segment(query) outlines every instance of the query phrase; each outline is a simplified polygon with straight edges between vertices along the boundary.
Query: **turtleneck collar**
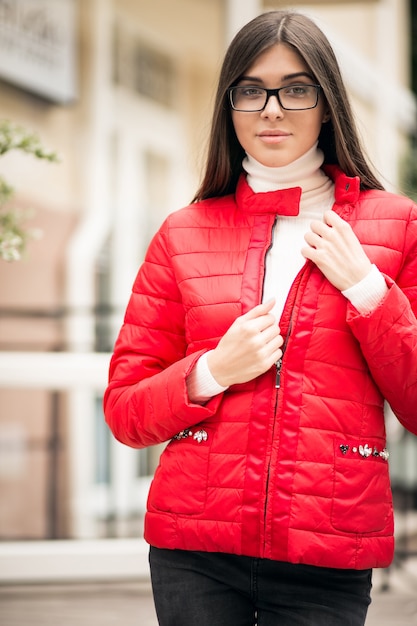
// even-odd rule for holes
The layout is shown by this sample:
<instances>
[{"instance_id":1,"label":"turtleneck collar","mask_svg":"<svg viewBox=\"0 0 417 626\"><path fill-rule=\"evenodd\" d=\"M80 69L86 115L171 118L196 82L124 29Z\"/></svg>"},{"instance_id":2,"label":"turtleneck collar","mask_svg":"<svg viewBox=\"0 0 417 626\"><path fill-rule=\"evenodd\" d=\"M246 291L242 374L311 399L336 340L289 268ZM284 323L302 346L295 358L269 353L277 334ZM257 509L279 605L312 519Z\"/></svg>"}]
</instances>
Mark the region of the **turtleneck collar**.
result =
<instances>
[{"instance_id":1,"label":"turtleneck collar","mask_svg":"<svg viewBox=\"0 0 417 626\"><path fill-rule=\"evenodd\" d=\"M334 199L334 186L332 181L321 168L324 160L324 154L318 147L318 142L303 155L291 163L281 167L266 167L248 154L243 161L242 165L245 172L248 185L255 194L265 194L278 191L285 191L285 199L277 213L287 216L296 216L301 214L305 217L316 217L317 208L331 206Z\"/></svg>"},{"instance_id":2,"label":"turtleneck collar","mask_svg":"<svg viewBox=\"0 0 417 626\"><path fill-rule=\"evenodd\" d=\"M263 165L248 154L245 157L242 164L244 170L247 174L247 180L249 185L255 193L272 191L294 187L301 187L303 193L307 192L322 185L328 178L321 169L324 159L324 153L317 147L318 143L317 141L313 147L300 157L294 161L284 166L278 167L268 167Z\"/></svg>"}]
</instances>

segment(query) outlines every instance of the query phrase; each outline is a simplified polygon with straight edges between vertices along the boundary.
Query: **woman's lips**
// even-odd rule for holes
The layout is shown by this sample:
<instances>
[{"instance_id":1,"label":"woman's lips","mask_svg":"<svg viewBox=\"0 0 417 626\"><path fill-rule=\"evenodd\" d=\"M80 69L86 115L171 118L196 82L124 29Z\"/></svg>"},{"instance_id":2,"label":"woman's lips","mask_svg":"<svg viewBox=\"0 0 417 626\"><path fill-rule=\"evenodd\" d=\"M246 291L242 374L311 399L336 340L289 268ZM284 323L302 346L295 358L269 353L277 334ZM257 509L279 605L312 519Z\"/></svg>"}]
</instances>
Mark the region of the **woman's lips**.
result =
<instances>
[{"instance_id":1,"label":"woman's lips","mask_svg":"<svg viewBox=\"0 0 417 626\"><path fill-rule=\"evenodd\" d=\"M262 142L268 143L277 144L282 142L289 138L291 134L280 131L274 131L263 131L257 135Z\"/></svg>"}]
</instances>

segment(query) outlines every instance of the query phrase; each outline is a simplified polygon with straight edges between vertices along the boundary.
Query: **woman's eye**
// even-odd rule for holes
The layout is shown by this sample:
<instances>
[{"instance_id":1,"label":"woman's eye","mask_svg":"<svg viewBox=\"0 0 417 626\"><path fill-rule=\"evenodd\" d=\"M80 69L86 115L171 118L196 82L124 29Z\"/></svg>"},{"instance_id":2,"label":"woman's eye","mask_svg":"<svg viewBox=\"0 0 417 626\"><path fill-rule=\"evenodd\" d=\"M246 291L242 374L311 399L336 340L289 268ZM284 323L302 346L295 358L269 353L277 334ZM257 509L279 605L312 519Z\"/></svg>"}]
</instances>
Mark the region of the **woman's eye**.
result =
<instances>
[{"instance_id":1,"label":"woman's eye","mask_svg":"<svg viewBox=\"0 0 417 626\"><path fill-rule=\"evenodd\" d=\"M308 86L298 85L294 85L296 86L291 86L285 89L285 94L291 96L304 96L308 93L309 89Z\"/></svg>"},{"instance_id":2,"label":"woman's eye","mask_svg":"<svg viewBox=\"0 0 417 626\"><path fill-rule=\"evenodd\" d=\"M263 90L255 87L242 87L241 90L241 94L246 97L255 97L260 96L263 94Z\"/></svg>"}]
</instances>

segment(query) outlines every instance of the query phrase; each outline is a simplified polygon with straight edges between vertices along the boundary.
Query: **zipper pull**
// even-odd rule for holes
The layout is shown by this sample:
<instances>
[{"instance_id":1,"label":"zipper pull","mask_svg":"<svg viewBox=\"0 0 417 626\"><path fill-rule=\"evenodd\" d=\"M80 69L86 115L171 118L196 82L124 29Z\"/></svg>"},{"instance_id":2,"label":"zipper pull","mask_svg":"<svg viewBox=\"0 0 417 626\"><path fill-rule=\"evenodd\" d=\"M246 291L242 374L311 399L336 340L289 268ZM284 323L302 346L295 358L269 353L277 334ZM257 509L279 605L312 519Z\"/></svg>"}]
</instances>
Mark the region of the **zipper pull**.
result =
<instances>
[{"instance_id":1,"label":"zipper pull","mask_svg":"<svg viewBox=\"0 0 417 626\"><path fill-rule=\"evenodd\" d=\"M282 356L276 363L276 369L275 388L279 390L280 386L281 371L282 365Z\"/></svg>"}]
</instances>

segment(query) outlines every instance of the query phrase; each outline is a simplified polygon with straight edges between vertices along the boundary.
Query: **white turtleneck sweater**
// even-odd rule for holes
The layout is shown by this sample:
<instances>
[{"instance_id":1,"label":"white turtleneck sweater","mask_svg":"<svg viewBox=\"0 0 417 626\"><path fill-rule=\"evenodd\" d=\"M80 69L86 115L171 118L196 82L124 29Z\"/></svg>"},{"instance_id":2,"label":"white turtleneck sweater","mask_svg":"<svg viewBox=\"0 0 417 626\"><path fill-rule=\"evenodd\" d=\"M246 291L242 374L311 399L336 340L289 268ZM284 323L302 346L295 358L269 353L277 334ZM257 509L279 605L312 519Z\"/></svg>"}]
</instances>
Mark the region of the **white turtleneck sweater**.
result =
<instances>
[{"instance_id":1,"label":"white turtleneck sweater","mask_svg":"<svg viewBox=\"0 0 417 626\"><path fill-rule=\"evenodd\" d=\"M332 207L334 202L334 184L326 175L321 168L324 158L323 152L314 145L309 151L295 161L285 166L273 168L264 166L247 155L243 162L243 167L247 174L247 181L252 190L258 193L272 191L294 187L301 187L302 191L298 216L279 216L273 232L272 246L267 255L263 299L264 303L275 297L276 303L272 312L278 321L282 312L288 292L295 277L306 261L301 254L301 248L306 245L304 238L305 233L310 229L310 225L313 220L321 220L324 212Z\"/></svg>"},{"instance_id":2,"label":"white turtleneck sweater","mask_svg":"<svg viewBox=\"0 0 417 626\"><path fill-rule=\"evenodd\" d=\"M334 201L334 185L321 168L324 158L316 143L309 151L293 162L285 166L273 168L264 166L247 154L243 162L243 167L247 174L247 181L252 190L257 193L297 187L302 189L299 212L298 216L278 216L273 233L272 245L267 254L264 284L263 303L275 297L276 302L272 312L278 321L282 312L291 285L305 261L300 249L305 246L304 236L313 220L321 220L325 211L332 208ZM384 297L388 289L382 275L376 267L372 266L371 272L360 282L342 293L362 315L373 310ZM213 377L207 366L207 352L199 360L186 381L190 400L194 402L205 402L211 397L225 390Z\"/></svg>"}]
</instances>

